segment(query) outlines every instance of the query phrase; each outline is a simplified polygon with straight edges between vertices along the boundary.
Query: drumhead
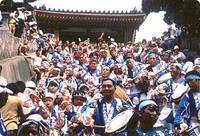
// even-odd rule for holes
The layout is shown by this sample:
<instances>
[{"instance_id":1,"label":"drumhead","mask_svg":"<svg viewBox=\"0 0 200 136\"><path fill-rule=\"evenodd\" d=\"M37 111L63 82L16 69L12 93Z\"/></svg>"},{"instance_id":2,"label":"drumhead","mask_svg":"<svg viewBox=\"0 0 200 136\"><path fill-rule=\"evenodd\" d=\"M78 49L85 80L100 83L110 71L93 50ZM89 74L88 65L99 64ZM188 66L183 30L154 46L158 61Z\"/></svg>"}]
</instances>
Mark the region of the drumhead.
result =
<instances>
[{"instance_id":1,"label":"drumhead","mask_svg":"<svg viewBox=\"0 0 200 136\"><path fill-rule=\"evenodd\" d=\"M106 125L105 132L108 133L112 133L124 127L128 122L132 116L133 114L133 110L127 110L123 112L122 112L112 119L109 124Z\"/></svg>"},{"instance_id":2,"label":"drumhead","mask_svg":"<svg viewBox=\"0 0 200 136\"><path fill-rule=\"evenodd\" d=\"M159 78L157 80L158 85L159 84L163 83L172 78L171 75L171 73L169 72L163 75Z\"/></svg>"}]
</instances>

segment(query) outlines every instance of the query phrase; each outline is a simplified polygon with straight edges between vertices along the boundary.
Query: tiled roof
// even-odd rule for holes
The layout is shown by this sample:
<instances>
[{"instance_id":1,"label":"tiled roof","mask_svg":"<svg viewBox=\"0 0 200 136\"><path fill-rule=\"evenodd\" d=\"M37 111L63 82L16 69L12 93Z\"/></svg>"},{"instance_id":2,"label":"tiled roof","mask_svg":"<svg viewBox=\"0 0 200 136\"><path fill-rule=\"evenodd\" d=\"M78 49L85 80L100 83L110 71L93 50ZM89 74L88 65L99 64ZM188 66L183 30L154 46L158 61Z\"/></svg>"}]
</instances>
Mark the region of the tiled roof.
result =
<instances>
[{"instance_id":1,"label":"tiled roof","mask_svg":"<svg viewBox=\"0 0 200 136\"><path fill-rule=\"evenodd\" d=\"M140 15L144 13L142 11L138 11L134 9L135 10L129 11L112 11L108 10L108 11L103 10L105 11L98 10L100 11L88 10L69 10L61 9L57 9L53 8L55 9L48 8L48 9L45 7L39 7L39 8L35 6L34 9L37 10L44 11L45 13L45 11L49 12L49 11L53 13L68 14L79 15L83 14L82 15L86 14L89 15L98 15L98 14L102 16L103 15L111 15L115 16L113 15L121 16L119 15L124 16L124 15L129 16L134 16L132 15L136 16L138 16L136 15L142 16Z\"/></svg>"}]
</instances>

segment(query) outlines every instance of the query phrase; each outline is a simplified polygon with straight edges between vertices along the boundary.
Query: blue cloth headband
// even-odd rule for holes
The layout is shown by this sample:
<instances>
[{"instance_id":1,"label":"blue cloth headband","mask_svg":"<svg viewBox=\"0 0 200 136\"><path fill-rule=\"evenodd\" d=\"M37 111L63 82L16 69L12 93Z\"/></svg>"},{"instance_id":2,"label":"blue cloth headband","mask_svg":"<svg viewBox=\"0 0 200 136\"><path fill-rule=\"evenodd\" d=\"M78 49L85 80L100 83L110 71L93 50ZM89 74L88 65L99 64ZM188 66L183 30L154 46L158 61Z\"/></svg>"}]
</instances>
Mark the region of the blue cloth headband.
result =
<instances>
[{"instance_id":1,"label":"blue cloth headband","mask_svg":"<svg viewBox=\"0 0 200 136\"><path fill-rule=\"evenodd\" d=\"M148 57L155 56L156 56L156 54L152 52L148 54Z\"/></svg>"},{"instance_id":2,"label":"blue cloth headband","mask_svg":"<svg viewBox=\"0 0 200 136\"><path fill-rule=\"evenodd\" d=\"M200 76L198 75L190 75L186 77L186 81L189 81L195 79L200 79Z\"/></svg>"},{"instance_id":3,"label":"blue cloth headband","mask_svg":"<svg viewBox=\"0 0 200 136\"><path fill-rule=\"evenodd\" d=\"M145 107L148 105L153 105L158 106L154 101L150 100L146 100L142 102L141 102L139 106L139 111L140 111Z\"/></svg>"}]
</instances>

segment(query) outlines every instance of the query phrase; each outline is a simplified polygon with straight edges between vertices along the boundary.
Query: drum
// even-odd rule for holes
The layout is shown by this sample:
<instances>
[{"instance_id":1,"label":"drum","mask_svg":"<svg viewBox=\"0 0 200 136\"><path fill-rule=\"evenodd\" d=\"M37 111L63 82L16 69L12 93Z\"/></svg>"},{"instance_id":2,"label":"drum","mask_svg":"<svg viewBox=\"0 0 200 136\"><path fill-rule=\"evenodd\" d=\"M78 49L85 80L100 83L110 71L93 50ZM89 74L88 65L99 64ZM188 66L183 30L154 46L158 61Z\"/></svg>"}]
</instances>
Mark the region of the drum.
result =
<instances>
[{"instance_id":1,"label":"drum","mask_svg":"<svg viewBox=\"0 0 200 136\"><path fill-rule=\"evenodd\" d=\"M133 114L134 113L133 110L128 110L124 111L119 114L110 121L111 122L107 124L105 130L106 133L108 134L115 133L120 130L126 127L126 126Z\"/></svg>"},{"instance_id":2,"label":"drum","mask_svg":"<svg viewBox=\"0 0 200 136\"><path fill-rule=\"evenodd\" d=\"M163 75L157 79L157 83L159 84L163 83L172 78L171 75L170 71L169 73L167 73Z\"/></svg>"},{"instance_id":3,"label":"drum","mask_svg":"<svg viewBox=\"0 0 200 136\"><path fill-rule=\"evenodd\" d=\"M186 92L189 90L189 86L187 85L184 86L184 85L179 84L174 91L172 95L173 102L174 101L179 101L181 98L185 93Z\"/></svg>"},{"instance_id":4,"label":"drum","mask_svg":"<svg viewBox=\"0 0 200 136\"><path fill-rule=\"evenodd\" d=\"M187 131L188 135L189 136L200 136L200 126L195 126L197 127L194 127L190 129Z\"/></svg>"}]
</instances>

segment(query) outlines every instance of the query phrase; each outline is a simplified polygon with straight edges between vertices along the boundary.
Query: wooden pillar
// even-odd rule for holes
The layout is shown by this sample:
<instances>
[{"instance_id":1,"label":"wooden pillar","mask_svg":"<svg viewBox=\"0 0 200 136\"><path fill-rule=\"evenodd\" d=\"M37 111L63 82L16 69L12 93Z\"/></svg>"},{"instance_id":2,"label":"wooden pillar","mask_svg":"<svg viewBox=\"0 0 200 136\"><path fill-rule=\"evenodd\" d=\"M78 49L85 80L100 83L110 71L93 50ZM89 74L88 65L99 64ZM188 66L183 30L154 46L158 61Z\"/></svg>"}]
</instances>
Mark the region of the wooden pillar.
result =
<instances>
[{"instance_id":1,"label":"wooden pillar","mask_svg":"<svg viewBox=\"0 0 200 136\"><path fill-rule=\"evenodd\" d=\"M60 39L59 35L60 36L59 30L55 30L54 32L56 40L57 45L58 44L60 40Z\"/></svg>"},{"instance_id":2,"label":"wooden pillar","mask_svg":"<svg viewBox=\"0 0 200 136\"><path fill-rule=\"evenodd\" d=\"M133 27L129 27L125 29L124 34L124 42L128 42L131 41L131 43L134 39L133 40L134 28Z\"/></svg>"},{"instance_id":3,"label":"wooden pillar","mask_svg":"<svg viewBox=\"0 0 200 136\"><path fill-rule=\"evenodd\" d=\"M132 35L132 42L135 42L136 34L136 29L134 29Z\"/></svg>"}]
</instances>

